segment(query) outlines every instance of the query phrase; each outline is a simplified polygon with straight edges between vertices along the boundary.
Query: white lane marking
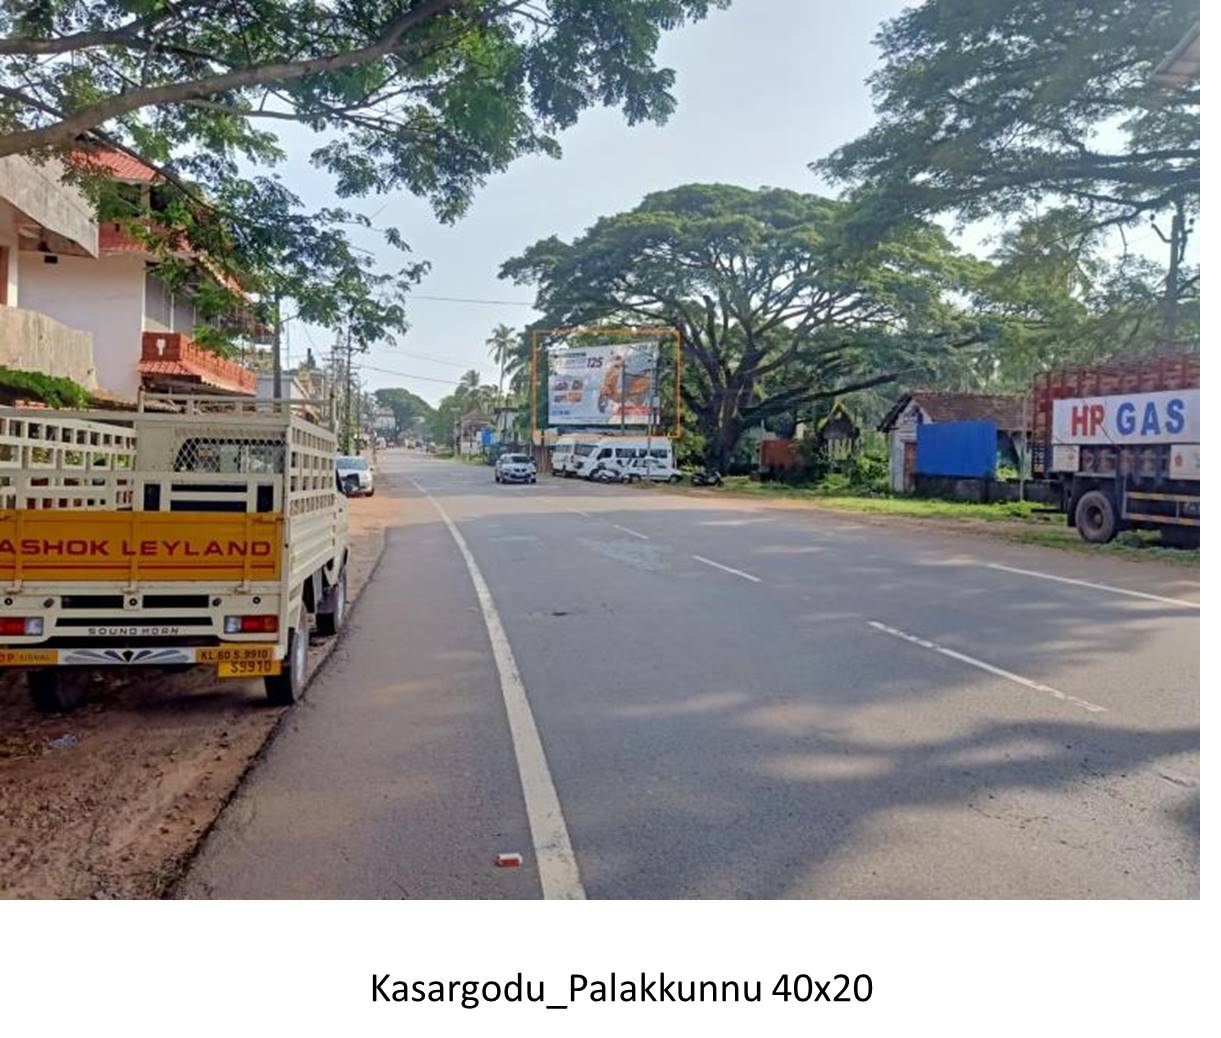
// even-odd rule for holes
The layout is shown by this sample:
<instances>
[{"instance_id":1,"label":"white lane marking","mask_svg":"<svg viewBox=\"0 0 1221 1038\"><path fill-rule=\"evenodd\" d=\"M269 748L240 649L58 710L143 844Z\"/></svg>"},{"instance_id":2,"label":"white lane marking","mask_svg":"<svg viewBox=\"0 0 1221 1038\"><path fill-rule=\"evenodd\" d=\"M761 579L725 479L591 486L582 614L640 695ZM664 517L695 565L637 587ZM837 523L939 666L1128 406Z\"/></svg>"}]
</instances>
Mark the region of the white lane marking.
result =
<instances>
[{"instance_id":1,"label":"white lane marking","mask_svg":"<svg viewBox=\"0 0 1221 1038\"><path fill-rule=\"evenodd\" d=\"M590 514L584 511L566 506L564 506L566 510L570 512L581 516L587 518L593 518Z\"/></svg>"},{"instance_id":2,"label":"white lane marking","mask_svg":"<svg viewBox=\"0 0 1221 1038\"><path fill-rule=\"evenodd\" d=\"M774 522L778 520L776 517L765 517L761 518L750 518L726 520L708 520L700 521L697 525L716 527L738 527L753 524Z\"/></svg>"},{"instance_id":3,"label":"white lane marking","mask_svg":"<svg viewBox=\"0 0 1221 1038\"><path fill-rule=\"evenodd\" d=\"M465 540L441 504L417 483L411 481L424 492L447 527L464 560L478 599L492 648L507 714L544 898L551 899L585 899L585 893L563 813L516 661L490 591Z\"/></svg>"},{"instance_id":4,"label":"white lane marking","mask_svg":"<svg viewBox=\"0 0 1221 1038\"><path fill-rule=\"evenodd\" d=\"M872 627L884 633L938 653L1031 689L1048 694L1057 699L1072 704L1090 712L1106 712L1106 708L1069 694L1039 682L1035 681L925 639L904 632L898 629L874 620L866 621Z\"/></svg>"},{"instance_id":5,"label":"white lane marking","mask_svg":"<svg viewBox=\"0 0 1221 1038\"><path fill-rule=\"evenodd\" d=\"M757 583L762 583L761 578L742 571L719 563L697 554L694 554L690 557L707 565L715 568Z\"/></svg>"},{"instance_id":6,"label":"white lane marking","mask_svg":"<svg viewBox=\"0 0 1221 1038\"><path fill-rule=\"evenodd\" d=\"M615 523L611 523L612 527L637 538L647 540L651 539L647 535Z\"/></svg>"},{"instance_id":7,"label":"white lane marking","mask_svg":"<svg viewBox=\"0 0 1221 1038\"><path fill-rule=\"evenodd\" d=\"M986 563L987 568L1073 585L1116 594L1156 601L1178 606L1199 610L1200 604L1192 601L1172 598L1144 592L1091 582L1079 579L1065 577L994 563Z\"/></svg>"}]
</instances>

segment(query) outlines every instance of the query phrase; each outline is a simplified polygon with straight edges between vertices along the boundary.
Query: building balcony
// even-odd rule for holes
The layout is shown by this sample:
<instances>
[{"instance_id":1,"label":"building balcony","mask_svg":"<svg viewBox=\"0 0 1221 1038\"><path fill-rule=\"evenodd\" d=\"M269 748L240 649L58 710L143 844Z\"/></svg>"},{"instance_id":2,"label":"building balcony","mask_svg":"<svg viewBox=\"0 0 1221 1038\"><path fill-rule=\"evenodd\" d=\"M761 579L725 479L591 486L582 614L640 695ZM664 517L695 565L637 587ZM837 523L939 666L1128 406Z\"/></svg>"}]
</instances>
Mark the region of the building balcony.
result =
<instances>
[{"instance_id":1,"label":"building balcony","mask_svg":"<svg viewBox=\"0 0 1221 1038\"><path fill-rule=\"evenodd\" d=\"M91 333L67 326L44 313L19 307L0 306L0 365L13 370L29 371L70 378L86 389L95 388L97 384L93 353L93 337Z\"/></svg>"},{"instance_id":2,"label":"building balcony","mask_svg":"<svg viewBox=\"0 0 1221 1038\"><path fill-rule=\"evenodd\" d=\"M187 391L255 396L257 383L255 373L238 363L196 346L190 336L180 332L144 331L142 339L142 351L139 369L144 387L157 391Z\"/></svg>"}]
</instances>

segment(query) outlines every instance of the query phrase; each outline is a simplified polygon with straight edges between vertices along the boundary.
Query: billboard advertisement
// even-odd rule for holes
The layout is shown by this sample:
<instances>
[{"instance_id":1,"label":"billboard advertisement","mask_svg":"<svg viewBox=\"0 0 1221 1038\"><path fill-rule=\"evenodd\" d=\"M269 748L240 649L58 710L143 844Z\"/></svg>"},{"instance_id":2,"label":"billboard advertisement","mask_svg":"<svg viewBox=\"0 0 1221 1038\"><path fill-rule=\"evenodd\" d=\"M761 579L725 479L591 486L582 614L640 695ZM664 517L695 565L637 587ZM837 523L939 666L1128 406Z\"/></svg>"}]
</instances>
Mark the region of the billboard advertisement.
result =
<instances>
[{"instance_id":1,"label":"billboard advertisement","mask_svg":"<svg viewBox=\"0 0 1221 1038\"><path fill-rule=\"evenodd\" d=\"M648 425L656 409L657 343L638 341L594 346L558 348L549 352L548 399L549 424L556 426Z\"/></svg>"},{"instance_id":2,"label":"billboard advertisement","mask_svg":"<svg viewBox=\"0 0 1221 1038\"><path fill-rule=\"evenodd\" d=\"M1055 400L1053 404L1053 445L1088 445L1111 444L1133 445L1199 442L1200 420L1199 389L1178 390Z\"/></svg>"}]
</instances>

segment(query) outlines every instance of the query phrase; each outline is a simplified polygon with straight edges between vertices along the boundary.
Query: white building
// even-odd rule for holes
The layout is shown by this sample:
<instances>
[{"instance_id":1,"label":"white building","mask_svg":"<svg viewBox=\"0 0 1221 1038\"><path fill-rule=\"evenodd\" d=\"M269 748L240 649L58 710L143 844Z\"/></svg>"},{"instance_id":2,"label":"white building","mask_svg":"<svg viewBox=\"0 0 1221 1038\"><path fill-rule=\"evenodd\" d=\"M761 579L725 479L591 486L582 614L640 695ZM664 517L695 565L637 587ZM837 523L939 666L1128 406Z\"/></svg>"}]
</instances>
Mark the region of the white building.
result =
<instances>
[{"instance_id":1,"label":"white building","mask_svg":"<svg viewBox=\"0 0 1221 1038\"><path fill-rule=\"evenodd\" d=\"M87 388L96 387L92 336L87 325L75 321L57 307L48 310L37 287L45 255L65 255L82 264L97 264L98 230L92 207L79 191L61 182L57 163L37 164L21 156L0 157L0 366L67 377Z\"/></svg>"}]
</instances>

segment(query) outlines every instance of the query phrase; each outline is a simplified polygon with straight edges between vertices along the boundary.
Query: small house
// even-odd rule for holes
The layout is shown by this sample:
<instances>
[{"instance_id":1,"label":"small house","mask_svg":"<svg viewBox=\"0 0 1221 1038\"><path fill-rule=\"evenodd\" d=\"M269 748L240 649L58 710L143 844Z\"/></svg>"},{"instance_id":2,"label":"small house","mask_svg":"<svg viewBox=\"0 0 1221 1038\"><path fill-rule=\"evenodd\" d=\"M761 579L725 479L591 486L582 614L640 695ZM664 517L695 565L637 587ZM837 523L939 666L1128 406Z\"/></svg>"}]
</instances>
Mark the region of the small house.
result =
<instances>
[{"instance_id":1,"label":"small house","mask_svg":"<svg viewBox=\"0 0 1221 1038\"><path fill-rule=\"evenodd\" d=\"M996 427L997 457L1000 461L1017 466L1024 455L1029 420L1024 413L1024 397L1020 394L957 393L913 390L900 396L877 427L887 438L891 489L897 492L911 491L915 485L917 436L918 428L927 423L990 421Z\"/></svg>"}]
</instances>

